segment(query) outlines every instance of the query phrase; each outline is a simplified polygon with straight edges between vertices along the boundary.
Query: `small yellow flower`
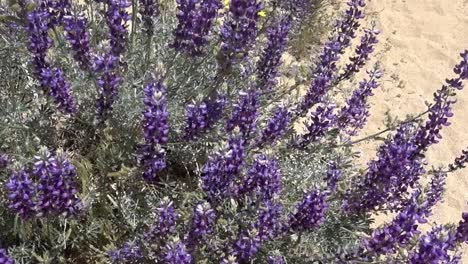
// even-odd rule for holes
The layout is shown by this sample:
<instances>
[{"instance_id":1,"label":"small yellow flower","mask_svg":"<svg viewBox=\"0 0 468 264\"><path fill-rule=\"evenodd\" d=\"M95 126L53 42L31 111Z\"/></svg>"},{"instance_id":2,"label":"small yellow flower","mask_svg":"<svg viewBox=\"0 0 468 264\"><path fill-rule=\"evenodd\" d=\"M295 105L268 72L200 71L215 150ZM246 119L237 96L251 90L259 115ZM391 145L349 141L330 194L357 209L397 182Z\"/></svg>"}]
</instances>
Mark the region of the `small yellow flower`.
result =
<instances>
[{"instance_id":1,"label":"small yellow flower","mask_svg":"<svg viewBox=\"0 0 468 264\"><path fill-rule=\"evenodd\" d=\"M224 7L225 9L229 9L230 4L231 0L224 0Z\"/></svg>"},{"instance_id":2,"label":"small yellow flower","mask_svg":"<svg viewBox=\"0 0 468 264\"><path fill-rule=\"evenodd\" d=\"M261 17L266 17L267 15L266 11L262 10L258 12L258 15Z\"/></svg>"}]
</instances>

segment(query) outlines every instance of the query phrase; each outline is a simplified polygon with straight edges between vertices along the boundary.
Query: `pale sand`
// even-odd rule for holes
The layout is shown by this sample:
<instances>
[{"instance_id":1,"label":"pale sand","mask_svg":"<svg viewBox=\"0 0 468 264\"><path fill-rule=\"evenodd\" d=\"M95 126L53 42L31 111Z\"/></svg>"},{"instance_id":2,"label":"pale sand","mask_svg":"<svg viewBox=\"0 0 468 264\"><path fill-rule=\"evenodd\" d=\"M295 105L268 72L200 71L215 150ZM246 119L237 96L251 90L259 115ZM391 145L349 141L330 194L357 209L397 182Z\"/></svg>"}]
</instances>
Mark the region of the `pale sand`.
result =
<instances>
[{"instance_id":1,"label":"pale sand","mask_svg":"<svg viewBox=\"0 0 468 264\"><path fill-rule=\"evenodd\" d=\"M375 0L369 2L367 13L376 20L378 27L381 31L378 58L382 63L385 73L385 81L381 88L372 99L372 115L369 123L364 130L364 135L374 133L383 128L384 113L388 111L392 114L404 119L406 114L414 114L425 110L425 101L433 101L432 93L440 87L445 78L454 76L452 69L460 60L459 53L463 50L468 48L468 0ZM464 90L459 91L451 126L444 128L442 141L435 146L431 147L428 157L428 163L435 166L448 164L468 146L468 105L468 84ZM449 175L445 202L435 208L435 215L431 220L440 223L459 222L462 212L468 212L468 168ZM359 146L364 149L365 156L372 156L375 152L375 145L366 144ZM468 263L468 248L465 247L463 263Z\"/></svg>"}]
</instances>

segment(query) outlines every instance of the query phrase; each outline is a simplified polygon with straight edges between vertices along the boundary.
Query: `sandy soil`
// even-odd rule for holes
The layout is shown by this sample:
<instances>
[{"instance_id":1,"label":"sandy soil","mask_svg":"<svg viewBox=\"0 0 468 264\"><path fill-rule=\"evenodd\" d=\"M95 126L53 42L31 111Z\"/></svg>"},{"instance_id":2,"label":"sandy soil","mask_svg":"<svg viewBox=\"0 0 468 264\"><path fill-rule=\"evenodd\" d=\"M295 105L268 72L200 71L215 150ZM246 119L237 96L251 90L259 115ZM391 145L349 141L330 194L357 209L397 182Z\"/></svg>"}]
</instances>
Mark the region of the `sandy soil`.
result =
<instances>
[{"instance_id":1,"label":"sandy soil","mask_svg":"<svg viewBox=\"0 0 468 264\"><path fill-rule=\"evenodd\" d=\"M378 58L382 63L386 73L386 77L381 88L372 99L372 115L364 134L372 134L384 128L383 121L387 110L391 115L403 118L408 114L413 114L425 111L425 101L432 101L432 93L440 87L445 78L453 76L452 68L460 61L459 53L463 50L468 48L468 0L374 0L369 2L368 15L375 20L378 28L382 30L378 54ZM432 147L428 156L428 163L435 166L449 164L468 144L467 128L468 122L468 84L466 89L457 93L458 102L455 107L455 115L452 119L452 126L443 129L443 138L438 145ZM447 191L444 202L435 209L435 214L432 220L441 223L458 222L463 212L468 212L468 168L449 175ZM366 156L373 155L376 146L370 145L362 145ZM468 248L465 246L463 263L468 263Z\"/></svg>"}]
</instances>

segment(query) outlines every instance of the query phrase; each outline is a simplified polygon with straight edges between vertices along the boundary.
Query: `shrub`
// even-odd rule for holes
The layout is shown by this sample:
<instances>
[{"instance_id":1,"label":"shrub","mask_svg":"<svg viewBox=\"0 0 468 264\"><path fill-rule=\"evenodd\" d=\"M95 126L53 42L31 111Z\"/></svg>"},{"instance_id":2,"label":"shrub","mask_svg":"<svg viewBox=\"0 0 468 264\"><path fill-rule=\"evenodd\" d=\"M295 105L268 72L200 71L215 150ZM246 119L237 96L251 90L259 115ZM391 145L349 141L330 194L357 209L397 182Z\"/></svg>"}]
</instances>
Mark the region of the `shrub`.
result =
<instances>
[{"instance_id":1,"label":"shrub","mask_svg":"<svg viewBox=\"0 0 468 264\"><path fill-rule=\"evenodd\" d=\"M291 49L290 40L317 14L311 11L325 1L195 0L161 1L153 0L106 0L75 3L67 0L13 1L1 5L0 74L0 182L3 187L0 192L0 263L270 263L456 263L459 259L459 246L467 240L467 213L454 225L437 226L423 235L417 225L427 222L435 205L442 200L448 174L465 166L467 151L445 168L428 169L424 157L427 149L439 141L441 128L449 125L456 94L468 77L468 50L454 69L455 76L434 94L434 101L425 112L399 124L364 170L357 165L353 145L370 137L355 140L370 114L368 99L379 86L383 72L377 66L367 66L378 40L378 30L360 28L365 6L365 0L350 0L346 10L336 22L328 40L310 68L310 84L302 97L296 98L282 81L288 69L282 64L282 54ZM353 76L366 69L368 75L343 103L331 96L336 86L353 86ZM376 212L394 213L394 221L377 228L371 228ZM342 57L361 34L349 61ZM431 177L429 184L423 184L422 177ZM302 121L304 130L295 129Z\"/></svg>"}]
</instances>

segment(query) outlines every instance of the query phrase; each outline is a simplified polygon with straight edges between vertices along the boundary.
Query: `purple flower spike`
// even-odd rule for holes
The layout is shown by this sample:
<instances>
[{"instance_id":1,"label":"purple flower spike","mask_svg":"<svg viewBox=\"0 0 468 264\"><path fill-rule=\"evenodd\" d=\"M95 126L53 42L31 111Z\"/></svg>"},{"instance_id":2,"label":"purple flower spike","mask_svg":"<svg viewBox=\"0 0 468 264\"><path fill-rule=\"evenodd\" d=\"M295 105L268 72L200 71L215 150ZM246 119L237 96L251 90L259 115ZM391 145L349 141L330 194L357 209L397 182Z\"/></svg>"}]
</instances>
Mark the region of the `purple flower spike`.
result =
<instances>
[{"instance_id":1,"label":"purple flower spike","mask_svg":"<svg viewBox=\"0 0 468 264\"><path fill-rule=\"evenodd\" d=\"M191 264L193 263L193 259L192 255L188 252L186 246L182 243L180 242L174 245L172 244L167 246L166 252L164 258L164 263L169 264Z\"/></svg>"},{"instance_id":2,"label":"purple flower spike","mask_svg":"<svg viewBox=\"0 0 468 264\"><path fill-rule=\"evenodd\" d=\"M284 52L287 47L288 40L288 36L291 26L291 17L286 17L281 20L272 26L268 30L268 42L262 54L260 61L258 62L257 69L258 87L263 91L267 92L271 92L277 83L278 71L281 64L281 58Z\"/></svg>"},{"instance_id":3,"label":"purple flower spike","mask_svg":"<svg viewBox=\"0 0 468 264\"><path fill-rule=\"evenodd\" d=\"M351 63L347 64L345 71L336 79L343 80L347 79L354 74L359 72L361 68L363 68L369 59L371 54L373 53L378 42L377 36L378 36L380 32L374 29L364 29L365 34L361 39L360 45L356 48L355 53L356 55L350 58Z\"/></svg>"},{"instance_id":4,"label":"purple flower spike","mask_svg":"<svg viewBox=\"0 0 468 264\"><path fill-rule=\"evenodd\" d=\"M35 215L36 207L36 185L31 178L28 172L22 169L21 171L13 173L9 181L5 186L8 191L8 195L9 203L8 208L23 218L29 218Z\"/></svg>"},{"instance_id":5,"label":"purple flower spike","mask_svg":"<svg viewBox=\"0 0 468 264\"><path fill-rule=\"evenodd\" d=\"M168 238L176 232L176 228L177 222L180 217L176 210L171 201L164 199L161 203L158 209L158 218L156 223L151 227L149 231L144 234L144 239L152 243L165 243Z\"/></svg>"},{"instance_id":6,"label":"purple flower spike","mask_svg":"<svg viewBox=\"0 0 468 264\"><path fill-rule=\"evenodd\" d=\"M454 233L441 226L436 226L427 234L422 236L419 242L419 247L413 252L409 256L408 263L413 264L426 264L449 263L458 263L453 261L455 257L455 261L459 256L454 256L448 252L456 249L455 239L456 240Z\"/></svg>"},{"instance_id":7,"label":"purple flower spike","mask_svg":"<svg viewBox=\"0 0 468 264\"><path fill-rule=\"evenodd\" d=\"M160 79L159 81L149 83L144 90L145 94L144 105L145 103L144 120L144 132L145 142L141 149L140 163L142 164L144 171L143 177L146 181L151 182L157 181L157 174L166 167L165 155L165 151L164 147L167 145L169 138L169 125L166 94L166 88Z\"/></svg>"},{"instance_id":8,"label":"purple flower spike","mask_svg":"<svg viewBox=\"0 0 468 264\"><path fill-rule=\"evenodd\" d=\"M261 209L258 219L254 226L255 229L258 230L258 236L261 241L267 241L275 239L282 231L284 226L281 220L282 213L283 207L281 204L271 201L267 201L264 208Z\"/></svg>"},{"instance_id":9,"label":"purple flower spike","mask_svg":"<svg viewBox=\"0 0 468 264\"><path fill-rule=\"evenodd\" d=\"M226 105L226 101L224 97L219 97L221 98L211 100L207 100L197 105L189 104L186 109L187 117L185 132L185 138L189 140L193 140L213 127L218 120L222 117L222 114Z\"/></svg>"},{"instance_id":10,"label":"purple flower spike","mask_svg":"<svg viewBox=\"0 0 468 264\"><path fill-rule=\"evenodd\" d=\"M16 262L10 257L5 249L1 248L0 249L0 264L15 264Z\"/></svg>"},{"instance_id":11,"label":"purple flower spike","mask_svg":"<svg viewBox=\"0 0 468 264\"><path fill-rule=\"evenodd\" d=\"M208 43L208 36L212 28L219 9L222 7L221 0L177 0L179 12L177 15L178 21L178 25L174 32L175 39L172 45L176 50L182 51L192 56L197 56L202 54L203 49Z\"/></svg>"},{"instance_id":12,"label":"purple flower spike","mask_svg":"<svg viewBox=\"0 0 468 264\"><path fill-rule=\"evenodd\" d=\"M262 155L255 159L254 163L250 169L248 175L240 189L240 193L243 194L252 192L256 194L261 194L262 198L266 200L270 200L274 198L274 196L280 194L282 187L282 178L281 173L278 162L274 159L270 159L266 156Z\"/></svg>"},{"instance_id":13,"label":"purple flower spike","mask_svg":"<svg viewBox=\"0 0 468 264\"><path fill-rule=\"evenodd\" d=\"M259 93L251 90L247 92L240 92L240 96L239 103L235 104L233 112L231 118L227 124L227 131L230 132L237 128L239 129L244 138L248 138L248 136L252 133L256 131L257 120L259 115L259 108L260 104L259 99Z\"/></svg>"},{"instance_id":14,"label":"purple flower spike","mask_svg":"<svg viewBox=\"0 0 468 264\"><path fill-rule=\"evenodd\" d=\"M327 196L327 192L322 192L315 190L305 196L301 202L298 206L296 212L290 216L289 224L291 231L309 231L315 229L325 222L325 215L328 209L328 204L326 200Z\"/></svg>"},{"instance_id":15,"label":"purple flower spike","mask_svg":"<svg viewBox=\"0 0 468 264\"><path fill-rule=\"evenodd\" d=\"M131 5L130 1L124 0L105 0L108 5L106 13L106 21L109 28L110 46L111 48L110 53L114 56L119 57L125 51L128 34L127 23L131 18L127 10Z\"/></svg>"},{"instance_id":16,"label":"purple flower spike","mask_svg":"<svg viewBox=\"0 0 468 264\"><path fill-rule=\"evenodd\" d=\"M312 113L310 118L311 120L310 124L305 123L307 131L306 134L302 135L300 141L298 143L300 147L305 147L311 143L315 143L324 137L334 125L336 120L335 106L331 104L327 106L318 106L316 110Z\"/></svg>"},{"instance_id":17,"label":"purple flower spike","mask_svg":"<svg viewBox=\"0 0 468 264\"><path fill-rule=\"evenodd\" d=\"M223 54L226 59L228 64L232 64L237 59L244 58L248 52L248 47L251 47L258 34L258 25L259 17L258 12L262 10L263 5L256 0L231 0L230 4L228 17L221 30L221 38L222 44L221 46Z\"/></svg>"},{"instance_id":18,"label":"purple flower spike","mask_svg":"<svg viewBox=\"0 0 468 264\"><path fill-rule=\"evenodd\" d=\"M361 10L365 5L364 0L351 0L347 3L349 7L346 11L343 18L337 21L335 28L336 36L331 39L325 46L318 63L311 86L302 100L299 107L298 112L303 117L313 106L322 101L334 79L336 78L337 68L336 63L345 49L350 46L352 39L356 37L355 34L360 25L358 21L364 17L363 11Z\"/></svg>"},{"instance_id":19,"label":"purple flower spike","mask_svg":"<svg viewBox=\"0 0 468 264\"><path fill-rule=\"evenodd\" d=\"M233 249L233 254L236 258L239 263L247 263L257 254L261 247L261 239L257 236L256 232L252 232L249 234L244 233L240 235L240 236L234 244Z\"/></svg>"},{"instance_id":20,"label":"purple flower spike","mask_svg":"<svg viewBox=\"0 0 468 264\"><path fill-rule=\"evenodd\" d=\"M140 5L140 9L139 11L142 17L142 19L144 27L144 31L145 31L147 35L152 36L154 32L154 28L153 30L154 25L153 18L157 17L160 13L159 6L160 5L159 0L139 0Z\"/></svg>"},{"instance_id":21,"label":"purple flower spike","mask_svg":"<svg viewBox=\"0 0 468 264\"><path fill-rule=\"evenodd\" d=\"M446 181L447 175L447 173L442 171L435 171L431 181L426 191L425 190L426 200L426 204L424 205L426 209L426 217L429 217L432 213L432 209L435 205L443 200L443 194L445 190Z\"/></svg>"},{"instance_id":22,"label":"purple flower spike","mask_svg":"<svg viewBox=\"0 0 468 264\"><path fill-rule=\"evenodd\" d=\"M215 200L224 197L228 197L237 194L238 190L234 182L235 178L240 172L244 166L246 154L245 145L245 141L241 138L236 138L232 137L229 141L228 147L222 155L217 155L211 158L204 166L202 176L203 188L211 200Z\"/></svg>"},{"instance_id":23,"label":"purple flower spike","mask_svg":"<svg viewBox=\"0 0 468 264\"><path fill-rule=\"evenodd\" d=\"M257 143L260 147L266 144L271 144L273 145L285 135L291 123L292 116L287 107L281 106L274 111L273 116L268 121L266 126L261 133L261 136Z\"/></svg>"},{"instance_id":24,"label":"purple flower spike","mask_svg":"<svg viewBox=\"0 0 468 264\"><path fill-rule=\"evenodd\" d=\"M35 157L34 167L32 172L39 180L37 188L37 216L58 215L71 216L76 215L82 210L82 203L78 196L77 179L76 168L63 153L55 156L46 150L43 151L40 156Z\"/></svg>"},{"instance_id":25,"label":"purple flower spike","mask_svg":"<svg viewBox=\"0 0 468 264\"><path fill-rule=\"evenodd\" d=\"M188 248L193 250L197 245L205 240L207 236L211 235L213 232L213 227L215 223L216 219L216 214L215 210L211 208L210 204L206 202L199 202L196 206L193 214L191 227L188 236Z\"/></svg>"},{"instance_id":26,"label":"purple flower spike","mask_svg":"<svg viewBox=\"0 0 468 264\"><path fill-rule=\"evenodd\" d=\"M467 167L466 166L467 161L468 163L468 149L466 150L462 150L462 154L458 157L455 159L454 163L449 165L450 172L451 171L453 171Z\"/></svg>"},{"instance_id":27,"label":"purple flower spike","mask_svg":"<svg viewBox=\"0 0 468 264\"><path fill-rule=\"evenodd\" d=\"M338 127L345 131L349 136L355 136L359 130L363 128L366 122L369 115L369 106L367 101L369 97L373 95L373 90L379 87L381 85L377 82L382 76L381 72L377 70L373 70L368 72L369 76L369 80L365 79L359 84L359 89L353 92L352 97L348 100L347 105L342 108L339 114L338 119Z\"/></svg>"},{"instance_id":28,"label":"purple flower spike","mask_svg":"<svg viewBox=\"0 0 468 264\"><path fill-rule=\"evenodd\" d=\"M132 243L126 243L119 249L115 250L111 252L109 252L109 256L113 264L114 263L140 263L137 261L140 261L143 257L143 252L140 246Z\"/></svg>"},{"instance_id":29,"label":"purple flower spike","mask_svg":"<svg viewBox=\"0 0 468 264\"><path fill-rule=\"evenodd\" d=\"M53 40L47 35L50 28L50 16L45 7L40 6L35 10L28 14L28 31L30 35L30 45L29 49L32 54L33 59L32 60L35 70L35 74L43 90L54 99L60 110L64 113L74 113L77 111L76 100L71 93L71 86L65 79L63 71L57 68L52 68L49 64L47 58L48 51L53 45Z\"/></svg>"},{"instance_id":30,"label":"purple flower spike","mask_svg":"<svg viewBox=\"0 0 468 264\"><path fill-rule=\"evenodd\" d=\"M72 48L74 52L74 58L79 64L82 69L90 70L93 64L93 56L90 45L90 37L89 33L87 29L88 24L87 19L82 13L77 15L67 15L63 17L64 28L66 32L66 37Z\"/></svg>"}]
</instances>

